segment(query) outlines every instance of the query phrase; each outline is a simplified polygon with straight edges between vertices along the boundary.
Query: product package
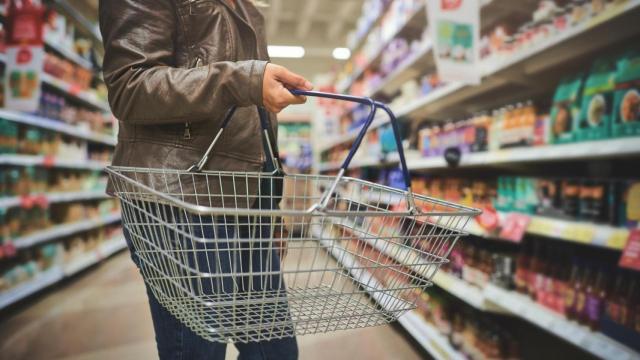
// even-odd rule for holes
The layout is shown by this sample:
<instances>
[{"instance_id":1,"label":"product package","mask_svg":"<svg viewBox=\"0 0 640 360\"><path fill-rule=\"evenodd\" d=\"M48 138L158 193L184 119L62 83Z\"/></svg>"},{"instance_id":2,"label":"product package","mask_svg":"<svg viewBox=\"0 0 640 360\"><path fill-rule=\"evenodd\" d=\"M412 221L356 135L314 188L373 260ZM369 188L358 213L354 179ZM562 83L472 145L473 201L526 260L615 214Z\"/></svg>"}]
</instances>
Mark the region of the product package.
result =
<instances>
[{"instance_id":1,"label":"product package","mask_svg":"<svg viewBox=\"0 0 640 360\"><path fill-rule=\"evenodd\" d=\"M640 225L640 181L627 181L620 185L618 199L618 218L619 226L634 228Z\"/></svg>"},{"instance_id":2,"label":"product package","mask_svg":"<svg viewBox=\"0 0 640 360\"><path fill-rule=\"evenodd\" d=\"M553 106L551 111L552 131L552 139L553 143L568 143L576 140L574 125L576 123L574 119L580 116L580 105L579 101L582 90L583 78L582 74L575 76L566 78L561 82L556 91L553 100Z\"/></svg>"},{"instance_id":3,"label":"product package","mask_svg":"<svg viewBox=\"0 0 640 360\"><path fill-rule=\"evenodd\" d=\"M619 137L626 136L635 136L640 135L640 50L626 54L618 63L618 70L616 78L616 82L615 101L613 115L614 119L612 129L613 136Z\"/></svg>"},{"instance_id":4,"label":"product package","mask_svg":"<svg viewBox=\"0 0 640 360\"><path fill-rule=\"evenodd\" d=\"M591 72L586 80L582 97L582 107L580 115L576 120L575 126L576 130L576 140L580 141L597 140L604 139L610 137L610 133L616 74L616 61L611 58L604 58L596 61L592 67Z\"/></svg>"}]
</instances>

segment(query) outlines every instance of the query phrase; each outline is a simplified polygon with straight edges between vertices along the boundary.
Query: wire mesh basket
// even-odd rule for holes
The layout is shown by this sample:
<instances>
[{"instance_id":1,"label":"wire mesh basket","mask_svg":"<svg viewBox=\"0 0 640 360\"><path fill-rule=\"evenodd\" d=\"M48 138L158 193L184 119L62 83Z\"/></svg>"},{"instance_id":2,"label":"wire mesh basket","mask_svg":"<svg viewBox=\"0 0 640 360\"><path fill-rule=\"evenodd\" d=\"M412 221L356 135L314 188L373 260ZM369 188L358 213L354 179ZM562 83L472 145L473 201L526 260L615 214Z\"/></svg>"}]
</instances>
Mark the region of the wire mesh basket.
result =
<instances>
[{"instance_id":1,"label":"wire mesh basket","mask_svg":"<svg viewBox=\"0 0 640 360\"><path fill-rule=\"evenodd\" d=\"M400 190L344 176L346 170L379 107L388 112L396 133L396 141L400 146L395 117L383 104L366 99L323 93L293 91L299 94L354 101L371 105L371 112L338 176L283 175L265 117L260 118L276 170L272 173L251 173L202 171L208 156L233 114L228 115L216 139L200 162L188 170L151 169L118 167L107 167L116 195L122 203L124 226L139 261L143 278L157 300L178 319L206 340L222 342L250 342L387 324L415 307L416 294L430 285L430 281L464 232L464 227L471 218L479 214L477 210L412 193L402 147L398 146L407 190ZM282 195L273 190L283 187L297 190Z\"/></svg>"}]
</instances>

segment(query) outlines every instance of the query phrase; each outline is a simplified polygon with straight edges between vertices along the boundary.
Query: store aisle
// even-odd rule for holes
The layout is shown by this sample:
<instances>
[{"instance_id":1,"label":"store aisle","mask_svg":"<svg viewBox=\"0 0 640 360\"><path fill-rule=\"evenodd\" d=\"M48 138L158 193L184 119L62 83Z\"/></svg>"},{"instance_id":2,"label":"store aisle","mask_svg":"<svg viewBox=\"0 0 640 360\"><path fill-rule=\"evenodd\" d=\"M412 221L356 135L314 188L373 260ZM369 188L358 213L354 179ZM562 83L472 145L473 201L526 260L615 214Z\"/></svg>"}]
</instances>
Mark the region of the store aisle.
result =
<instances>
[{"instance_id":1,"label":"store aisle","mask_svg":"<svg viewBox=\"0 0 640 360\"><path fill-rule=\"evenodd\" d=\"M154 359L156 355L151 321L144 293L143 284L127 254L123 253L41 298L26 308L3 320L0 326L0 359L50 359L61 358L79 360L119 359ZM300 338L301 360L323 359L341 360L374 359L420 359L421 355L392 327L388 326ZM231 345L228 352L228 359L235 359L237 354Z\"/></svg>"}]
</instances>

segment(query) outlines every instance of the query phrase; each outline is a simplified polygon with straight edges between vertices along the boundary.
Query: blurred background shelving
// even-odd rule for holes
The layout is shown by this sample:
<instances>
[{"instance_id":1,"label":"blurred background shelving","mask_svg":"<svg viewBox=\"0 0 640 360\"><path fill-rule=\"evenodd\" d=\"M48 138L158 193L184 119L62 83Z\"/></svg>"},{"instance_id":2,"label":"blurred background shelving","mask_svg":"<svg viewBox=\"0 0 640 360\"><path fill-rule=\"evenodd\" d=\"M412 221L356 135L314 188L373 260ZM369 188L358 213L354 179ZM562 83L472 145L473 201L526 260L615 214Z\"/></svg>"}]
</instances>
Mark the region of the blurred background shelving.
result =
<instances>
[{"instance_id":1,"label":"blurred background shelving","mask_svg":"<svg viewBox=\"0 0 640 360\"><path fill-rule=\"evenodd\" d=\"M100 66L102 47L96 28L78 9L65 0L45 3L49 11L44 37L45 61L41 75L42 89L40 104L36 112L27 113L4 108L0 110L0 282L0 308L10 308L31 296L106 259L126 247L119 224L120 216L117 203L105 194L106 176L103 172L116 144L116 123L110 112L106 99L106 88L101 79ZM0 69L5 70L7 58L3 53L0 57ZM8 16L4 5L0 12L3 24Z\"/></svg>"}]
</instances>

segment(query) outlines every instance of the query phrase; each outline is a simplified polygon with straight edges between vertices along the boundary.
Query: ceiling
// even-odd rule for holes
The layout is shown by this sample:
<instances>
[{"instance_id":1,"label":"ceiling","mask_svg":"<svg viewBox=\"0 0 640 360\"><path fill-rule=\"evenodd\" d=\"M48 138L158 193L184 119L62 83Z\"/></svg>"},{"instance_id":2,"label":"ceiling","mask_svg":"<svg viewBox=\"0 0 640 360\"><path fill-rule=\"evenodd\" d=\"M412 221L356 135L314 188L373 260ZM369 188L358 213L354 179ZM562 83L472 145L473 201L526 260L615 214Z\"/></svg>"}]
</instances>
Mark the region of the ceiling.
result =
<instances>
[{"instance_id":1,"label":"ceiling","mask_svg":"<svg viewBox=\"0 0 640 360\"><path fill-rule=\"evenodd\" d=\"M270 45L288 45L305 46L306 54L303 59L272 59L274 63L278 63L311 79L318 74L327 72L339 63L332 58L332 52L335 47L345 47L347 34L356 27L357 20L360 16L364 0L261 0L266 6L261 8L267 23L267 37ZM96 20L98 0L67 0L75 7L92 20Z\"/></svg>"},{"instance_id":2,"label":"ceiling","mask_svg":"<svg viewBox=\"0 0 640 360\"><path fill-rule=\"evenodd\" d=\"M355 28L362 9L363 0L266 0L268 7L262 8L267 24L267 34L269 45L291 45L304 46L307 52L304 59L271 59L276 63L283 65L311 79L318 74L326 72L339 63L331 57L334 48L346 46L347 34Z\"/></svg>"}]
</instances>

